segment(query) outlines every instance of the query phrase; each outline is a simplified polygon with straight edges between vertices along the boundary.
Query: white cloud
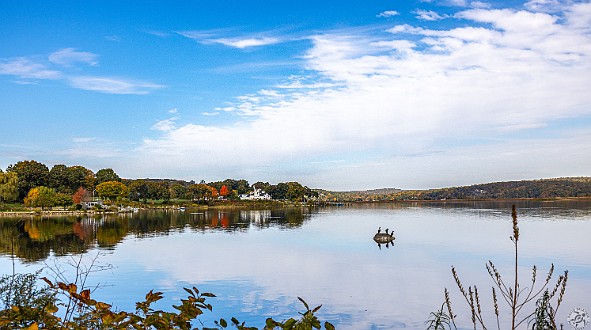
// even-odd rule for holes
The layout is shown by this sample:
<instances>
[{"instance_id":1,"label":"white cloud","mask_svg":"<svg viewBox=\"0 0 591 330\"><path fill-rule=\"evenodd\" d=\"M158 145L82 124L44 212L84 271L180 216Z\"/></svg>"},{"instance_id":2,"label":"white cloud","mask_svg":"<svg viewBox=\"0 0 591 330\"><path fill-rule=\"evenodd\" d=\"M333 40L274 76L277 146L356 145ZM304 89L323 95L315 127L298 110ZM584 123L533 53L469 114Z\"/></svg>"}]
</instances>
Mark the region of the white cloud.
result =
<instances>
[{"instance_id":1,"label":"white cloud","mask_svg":"<svg viewBox=\"0 0 591 330\"><path fill-rule=\"evenodd\" d=\"M417 14L417 18L423 20L432 21L441 20L447 18L447 16L438 14L437 12L425 10L416 10L415 13Z\"/></svg>"},{"instance_id":2,"label":"white cloud","mask_svg":"<svg viewBox=\"0 0 591 330\"><path fill-rule=\"evenodd\" d=\"M384 18L396 16L401 14L400 13L396 11L392 10L387 10L389 11L385 11L377 15L377 17L384 17Z\"/></svg>"},{"instance_id":3,"label":"white cloud","mask_svg":"<svg viewBox=\"0 0 591 330\"><path fill-rule=\"evenodd\" d=\"M567 9L566 16L570 27L578 29L587 30L587 34L591 28L591 1L586 3L581 3L575 4Z\"/></svg>"},{"instance_id":4,"label":"white cloud","mask_svg":"<svg viewBox=\"0 0 591 330\"><path fill-rule=\"evenodd\" d=\"M187 38L192 39L197 41L201 41L207 39L215 38L217 36L229 33L229 31L225 29L213 29L211 30L202 30L182 31L178 31L177 33Z\"/></svg>"},{"instance_id":5,"label":"white cloud","mask_svg":"<svg viewBox=\"0 0 591 330\"><path fill-rule=\"evenodd\" d=\"M74 160L85 159L92 159L94 164L103 163L106 167L108 163L105 159L119 158L124 156L124 152L117 146L111 142L100 138L92 137L75 137L72 141L73 143L71 147L62 151L52 151L52 156L63 157Z\"/></svg>"},{"instance_id":6,"label":"white cloud","mask_svg":"<svg viewBox=\"0 0 591 330\"><path fill-rule=\"evenodd\" d=\"M165 131L170 131L176 128L175 124L178 119L178 117L173 117L168 119L159 121L155 124L152 127L153 130Z\"/></svg>"},{"instance_id":7,"label":"white cloud","mask_svg":"<svg viewBox=\"0 0 591 330\"><path fill-rule=\"evenodd\" d=\"M222 44L226 46L242 49L253 47L263 46L275 44L280 42L280 39L276 38L268 37L262 37L260 38L228 38L210 39L207 41L214 43Z\"/></svg>"},{"instance_id":8,"label":"white cloud","mask_svg":"<svg viewBox=\"0 0 591 330\"><path fill-rule=\"evenodd\" d=\"M401 25L397 25L385 31L392 33L404 33L415 34L419 34L424 32L424 29L419 27L415 27L408 24L405 24Z\"/></svg>"},{"instance_id":9,"label":"white cloud","mask_svg":"<svg viewBox=\"0 0 591 330\"><path fill-rule=\"evenodd\" d=\"M15 59L0 60L0 74L7 75L12 75L24 79L49 79L53 80L62 78L62 73L58 71L49 69L44 65L24 57L14 58Z\"/></svg>"},{"instance_id":10,"label":"white cloud","mask_svg":"<svg viewBox=\"0 0 591 330\"><path fill-rule=\"evenodd\" d=\"M552 0L529 0L524 5L528 10L542 12L556 12L561 11L564 7L566 1Z\"/></svg>"},{"instance_id":11,"label":"white cloud","mask_svg":"<svg viewBox=\"0 0 591 330\"><path fill-rule=\"evenodd\" d=\"M14 82L21 84L31 84L36 83L36 80L58 80L67 82L70 86L80 89L94 91L111 94L147 94L157 89L163 88L164 86L147 82L111 77L73 75L67 69L77 63L85 63L93 66L97 64L96 59L98 56L92 53L76 51L74 48L66 48L47 55L47 60L42 60L36 57L22 57L6 59L0 59L0 75L11 75L20 79ZM52 65L59 65L61 70L50 69Z\"/></svg>"},{"instance_id":12,"label":"white cloud","mask_svg":"<svg viewBox=\"0 0 591 330\"><path fill-rule=\"evenodd\" d=\"M53 63L67 67L71 66L76 63L84 63L93 66L97 65L99 63L97 61L98 55L94 54L90 52L83 52L77 51L73 48L66 48L55 52L49 55L48 60Z\"/></svg>"},{"instance_id":13,"label":"white cloud","mask_svg":"<svg viewBox=\"0 0 591 330\"><path fill-rule=\"evenodd\" d=\"M97 138L91 137L75 137L74 139L73 137L73 142L76 143L89 143L97 140Z\"/></svg>"},{"instance_id":14,"label":"white cloud","mask_svg":"<svg viewBox=\"0 0 591 330\"><path fill-rule=\"evenodd\" d=\"M569 19L562 21L548 14L504 9L472 9L461 11L449 19L462 19L461 27L435 30L406 25L398 25L388 30L391 34L375 35L328 33L311 37L312 46L304 56L306 69L317 77L315 86L313 81L293 79L274 90L266 90L236 98L234 103L223 109L243 118L239 122L211 126L190 124L164 131L161 137L144 141L137 154L141 156L133 166L156 176L165 163L185 172L193 171L203 176L220 174L248 178L263 174L264 178L288 176L294 179L310 180L324 187L374 185L406 183L406 188L428 185L425 178L453 185L459 174L467 180L483 176L484 171L490 171L490 179L516 179L525 175L540 177L584 174L590 157L579 153L569 153L568 161L558 156L565 150L584 148L589 135L579 132L575 136L549 140L540 136L526 140L513 137L526 131L536 136L551 128L556 120L591 116L591 97L586 86L591 86L591 36L579 26L586 20L588 6L572 7L566 12ZM338 168L323 164L332 159L343 159ZM431 166L435 170L428 176L422 176ZM508 149L515 151L514 156L502 152ZM323 173L325 180L310 173Z\"/></svg>"},{"instance_id":15,"label":"white cloud","mask_svg":"<svg viewBox=\"0 0 591 330\"><path fill-rule=\"evenodd\" d=\"M488 3L479 1L474 1L470 3L470 7L474 8L478 8L485 9L489 8L492 6Z\"/></svg>"},{"instance_id":16,"label":"white cloud","mask_svg":"<svg viewBox=\"0 0 591 330\"><path fill-rule=\"evenodd\" d=\"M462 7L466 7L468 6L468 2L465 0L448 0L446 1L449 5Z\"/></svg>"},{"instance_id":17,"label":"white cloud","mask_svg":"<svg viewBox=\"0 0 591 330\"><path fill-rule=\"evenodd\" d=\"M214 29L212 30L184 31L176 32L183 36L194 40L203 44L221 44L230 47L241 49L264 46L280 43L285 41L281 38L270 36L276 32L267 32L254 36L244 36L224 37L235 32L227 29Z\"/></svg>"},{"instance_id":18,"label":"white cloud","mask_svg":"<svg viewBox=\"0 0 591 330\"><path fill-rule=\"evenodd\" d=\"M94 91L110 94L147 94L157 89L163 88L165 86L145 82L122 79L118 78L106 77L82 76L68 77L68 79L71 85L76 88L85 90Z\"/></svg>"},{"instance_id":19,"label":"white cloud","mask_svg":"<svg viewBox=\"0 0 591 330\"><path fill-rule=\"evenodd\" d=\"M121 41L121 37L120 37L116 35L107 35L109 36L105 36L104 39L108 41L115 42L119 42Z\"/></svg>"}]
</instances>

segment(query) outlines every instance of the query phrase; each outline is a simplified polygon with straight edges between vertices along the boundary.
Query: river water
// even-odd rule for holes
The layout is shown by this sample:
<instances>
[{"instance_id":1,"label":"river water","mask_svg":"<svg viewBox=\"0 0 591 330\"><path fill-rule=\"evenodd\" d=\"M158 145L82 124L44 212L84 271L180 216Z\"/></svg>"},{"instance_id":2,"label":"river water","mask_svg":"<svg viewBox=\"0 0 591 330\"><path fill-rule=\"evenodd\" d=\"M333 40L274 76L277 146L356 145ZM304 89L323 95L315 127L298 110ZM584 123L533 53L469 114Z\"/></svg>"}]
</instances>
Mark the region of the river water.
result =
<instances>
[{"instance_id":1,"label":"river water","mask_svg":"<svg viewBox=\"0 0 591 330\"><path fill-rule=\"evenodd\" d=\"M448 288L460 328L471 328L469 312L451 274L451 266L455 267L465 286L476 285L481 293L482 306L490 328L496 328L490 295L493 283L484 266L489 259L493 262L507 283L513 283L514 247L509 238L512 234L511 202L442 202L427 204L362 204L345 207L317 208L292 208L268 210L144 211L118 216L48 218L0 218L0 273L33 272L43 268L43 274L51 277L51 269L59 269L66 277L73 278L74 272L70 264L80 261L98 271L89 275L86 286L100 285L92 297L111 304L122 310L130 310L152 289L163 292L165 298L154 307L166 309L186 296L183 287L198 287L201 291L214 293L217 297L208 299L214 310L200 316L196 325L214 327L214 319L235 317L251 326L263 327L267 316L282 321L304 310L297 297L303 298L312 307L322 304L317 316L332 323L339 329L424 329L430 313L440 308L444 298L444 288ZM557 320L568 328L567 317L576 307L591 311L591 203L587 201L537 202L519 201L517 205L520 232L519 255L521 290L531 286L531 266L538 265L537 288L544 281L551 264L555 265L554 279L568 269L568 284L564 301L558 311ZM394 230L395 240L392 246L377 245L372 239L378 228ZM502 317L501 328L507 326L506 303L499 302ZM523 315L533 310L525 307Z\"/></svg>"}]
</instances>

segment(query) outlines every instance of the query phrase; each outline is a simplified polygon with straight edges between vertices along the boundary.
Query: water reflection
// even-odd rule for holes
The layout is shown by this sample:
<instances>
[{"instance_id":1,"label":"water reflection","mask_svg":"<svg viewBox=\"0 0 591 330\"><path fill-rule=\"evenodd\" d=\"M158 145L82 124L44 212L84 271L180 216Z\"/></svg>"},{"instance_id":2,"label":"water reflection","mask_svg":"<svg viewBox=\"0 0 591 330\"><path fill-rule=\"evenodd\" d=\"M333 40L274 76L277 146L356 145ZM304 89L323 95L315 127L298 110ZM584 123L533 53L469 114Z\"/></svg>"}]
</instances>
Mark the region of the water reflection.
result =
<instances>
[{"instance_id":1,"label":"water reflection","mask_svg":"<svg viewBox=\"0 0 591 330\"><path fill-rule=\"evenodd\" d=\"M292 229L301 227L311 216L326 211L319 208L283 208L262 210L244 210L234 209L226 210L148 211L127 214L78 217L58 217L0 218L0 255L14 255L26 262L32 262L44 260L52 253L59 256L75 253L84 253L95 247L112 249L127 236L142 238L164 236L189 229L202 232L213 231L233 232L274 227L281 229ZM350 205L347 209L358 210L399 210L415 208L477 213L491 219L506 219L511 213L511 205L517 204L521 221L529 221L537 219L568 220L584 219L591 211L591 202L582 200L538 201L477 201L386 203L362 203Z\"/></svg>"},{"instance_id":2,"label":"water reflection","mask_svg":"<svg viewBox=\"0 0 591 330\"><path fill-rule=\"evenodd\" d=\"M286 208L273 210L207 210L198 212L158 211L147 211L130 214L77 217L60 217L0 218L0 255L14 255L26 262L42 261L52 254L56 256L84 253L95 247L112 249L124 239L129 236L140 238L164 236L189 229L195 231L224 231L228 232L245 231L252 227L261 229L273 226L285 229L298 228L314 213L310 209Z\"/></svg>"},{"instance_id":3,"label":"water reflection","mask_svg":"<svg viewBox=\"0 0 591 330\"><path fill-rule=\"evenodd\" d=\"M492 260L505 275L513 264L513 250L509 237L511 233L511 202L433 203L365 204L322 209L220 210L173 212L144 212L122 217L27 219L3 219L0 223L0 252L5 255L15 251L25 272L36 267L30 261L41 260L51 253L56 255L89 251L91 256L98 250L105 253L103 261L114 266L113 272L96 274L96 280L113 286L96 291L96 298L124 310L133 310L135 301L154 288L165 293L161 308L169 307L185 295L182 286L197 286L200 290L215 293L214 310L199 319L208 327L221 317L235 316L249 325L261 327L268 315L279 320L294 316L295 311L301 310L300 296L313 305L323 304L320 314L321 319L330 321L340 329L424 329L428 314L441 306L443 288L449 288L459 315L467 316L449 268L453 264L467 283L489 288L490 279L484 267L486 260ZM563 323L567 313L577 307L590 309L591 283L591 239L591 203L527 202L517 204L521 230L520 251L524 274L531 274L531 266L535 264L544 272L553 262L558 272L569 270L567 297L558 317ZM379 226L395 230L395 245L379 246L372 239ZM10 260L0 255L0 269L8 270ZM34 254L28 248L39 248ZM462 320L463 325L470 324L469 320Z\"/></svg>"}]
</instances>

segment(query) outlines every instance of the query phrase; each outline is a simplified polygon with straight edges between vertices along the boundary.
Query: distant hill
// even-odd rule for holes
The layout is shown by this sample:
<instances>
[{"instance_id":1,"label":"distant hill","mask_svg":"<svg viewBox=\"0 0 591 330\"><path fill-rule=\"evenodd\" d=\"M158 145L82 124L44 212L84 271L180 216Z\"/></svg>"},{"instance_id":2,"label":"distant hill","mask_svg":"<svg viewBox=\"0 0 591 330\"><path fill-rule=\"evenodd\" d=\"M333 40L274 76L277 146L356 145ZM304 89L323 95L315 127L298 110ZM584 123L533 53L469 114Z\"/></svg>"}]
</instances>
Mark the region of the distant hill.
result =
<instances>
[{"instance_id":1,"label":"distant hill","mask_svg":"<svg viewBox=\"0 0 591 330\"><path fill-rule=\"evenodd\" d=\"M424 200L463 199L505 199L528 198L547 198L570 197L587 197L591 196L591 178L587 177L574 177L570 178L562 178L500 182L489 183L458 187L415 191L404 191L393 195L391 199L398 200L407 200L411 199Z\"/></svg>"},{"instance_id":2,"label":"distant hill","mask_svg":"<svg viewBox=\"0 0 591 330\"><path fill-rule=\"evenodd\" d=\"M387 188L362 191L336 192L317 190L325 200L332 201L384 201L407 200L437 200L460 199L507 199L532 198L587 197L591 197L591 177L568 177L548 179L499 182L479 184L467 186L422 190L403 190L392 188Z\"/></svg>"},{"instance_id":3,"label":"distant hill","mask_svg":"<svg viewBox=\"0 0 591 330\"><path fill-rule=\"evenodd\" d=\"M314 189L314 191L318 192L321 200L330 201L379 201L388 200L390 196L391 196L402 191L401 189L393 188L380 188L378 189L367 190L361 191L331 191L320 189Z\"/></svg>"}]
</instances>

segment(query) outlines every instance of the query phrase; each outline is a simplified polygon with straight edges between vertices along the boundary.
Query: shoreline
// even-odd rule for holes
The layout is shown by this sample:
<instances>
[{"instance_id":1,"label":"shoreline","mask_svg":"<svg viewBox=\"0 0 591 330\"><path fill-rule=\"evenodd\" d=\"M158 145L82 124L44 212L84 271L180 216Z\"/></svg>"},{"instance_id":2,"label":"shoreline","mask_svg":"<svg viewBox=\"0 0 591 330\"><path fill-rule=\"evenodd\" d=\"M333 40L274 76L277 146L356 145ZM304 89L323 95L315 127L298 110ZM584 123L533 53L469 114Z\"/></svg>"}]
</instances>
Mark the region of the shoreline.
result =
<instances>
[{"instance_id":1,"label":"shoreline","mask_svg":"<svg viewBox=\"0 0 591 330\"><path fill-rule=\"evenodd\" d=\"M167 210L174 211L182 209L198 209L202 210L213 209L241 208L266 207L266 208L273 207L308 206L312 207L357 205L364 204L398 204L419 203L423 204L432 203L442 204L447 203L493 202L520 202L527 201L548 202L569 201L580 202L591 201L591 196L583 197L567 197L545 198L525 198L503 199L455 199L433 200L404 200L382 201L354 201L332 202L318 202L310 204L285 203L277 200L273 203L254 203L250 205L244 203L243 201L234 203L227 201L221 204L183 206L177 205L155 206L144 205L130 209L118 210L115 211L107 209L103 210L41 210L19 211L0 211L0 217L39 216L43 217L48 216L77 216L132 213L139 210Z\"/></svg>"}]
</instances>

